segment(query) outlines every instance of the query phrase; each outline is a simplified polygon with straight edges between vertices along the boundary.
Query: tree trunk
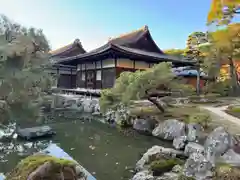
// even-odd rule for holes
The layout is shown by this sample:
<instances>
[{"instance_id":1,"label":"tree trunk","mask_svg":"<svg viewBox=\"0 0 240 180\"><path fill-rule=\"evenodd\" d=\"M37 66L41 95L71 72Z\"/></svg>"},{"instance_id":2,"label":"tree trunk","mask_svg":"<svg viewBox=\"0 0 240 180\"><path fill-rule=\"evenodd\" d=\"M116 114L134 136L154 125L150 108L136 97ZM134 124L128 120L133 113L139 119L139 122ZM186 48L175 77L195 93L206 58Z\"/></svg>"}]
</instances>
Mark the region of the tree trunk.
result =
<instances>
[{"instance_id":1,"label":"tree trunk","mask_svg":"<svg viewBox=\"0 0 240 180\"><path fill-rule=\"evenodd\" d=\"M163 106L157 101L157 99L150 97L146 98L152 103L163 113L165 112L165 110Z\"/></svg>"},{"instance_id":2,"label":"tree trunk","mask_svg":"<svg viewBox=\"0 0 240 180\"><path fill-rule=\"evenodd\" d=\"M197 80L196 84L197 82L196 89L197 95L200 95L200 72L201 74L200 69L198 66L197 71Z\"/></svg>"},{"instance_id":3,"label":"tree trunk","mask_svg":"<svg viewBox=\"0 0 240 180\"><path fill-rule=\"evenodd\" d=\"M235 67L234 64L232 56L229 56L228 58L229 62L230 74L231 90L233 95L236 95L238 88L238 80Z\"/></svg>"}]
</instances>

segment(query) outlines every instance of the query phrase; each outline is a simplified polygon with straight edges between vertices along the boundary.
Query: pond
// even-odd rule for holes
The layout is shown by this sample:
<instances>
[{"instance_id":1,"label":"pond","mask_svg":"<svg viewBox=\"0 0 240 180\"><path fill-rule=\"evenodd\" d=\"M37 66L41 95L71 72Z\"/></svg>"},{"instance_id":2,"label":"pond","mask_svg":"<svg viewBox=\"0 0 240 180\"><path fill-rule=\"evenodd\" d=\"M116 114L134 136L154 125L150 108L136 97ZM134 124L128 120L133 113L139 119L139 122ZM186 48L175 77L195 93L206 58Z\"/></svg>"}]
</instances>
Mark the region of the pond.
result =
<instances>
[{"instance_id":1,"label":"pond","mask_svg":"<svg viewBox=\"0 0 240 180\"><path fill-rule=\"evenodd\" d=\"M154 145L161 145L167 147L171 147L170 143L159 140L150 136L141 135L133 131L119 130L96 120L89 121L87 120L80 120L78 113L74 113L71 118L50 123L50 126L58 133L50 140L58 145L62 148L71 156L82 165L99 180L113 179L116 180L126 180L133 175L131 171L135 166L136 161L140 158L140 154L145 152L146 150ZM0 171L7 172L13 168L21 158L16 152L13 152L8 154L5 158L8 162L1 161L0 165ZM49 142L45 139L45 145ZM42 143L36 142L40 144Z\"/></svg>"}]
</instances>

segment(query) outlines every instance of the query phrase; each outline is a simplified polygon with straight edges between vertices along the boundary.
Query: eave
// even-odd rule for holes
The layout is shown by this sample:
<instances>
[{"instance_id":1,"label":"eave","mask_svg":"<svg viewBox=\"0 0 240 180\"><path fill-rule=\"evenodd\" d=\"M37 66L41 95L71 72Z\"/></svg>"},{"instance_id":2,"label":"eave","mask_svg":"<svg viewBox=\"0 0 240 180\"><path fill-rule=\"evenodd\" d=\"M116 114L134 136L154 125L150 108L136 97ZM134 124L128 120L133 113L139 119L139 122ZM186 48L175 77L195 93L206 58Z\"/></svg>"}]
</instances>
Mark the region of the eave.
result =
<instances>
[{"instance_id":1,"label":"eave","mask_svg":"<svg viewBox=\"0 0 240 180\"><path fill-rule=\"evenodd\" d=\"M86 60L93 59L98 56L100 56L109 52L109 51L113 51L125 54L126 55L144 58L149 59L149 61L156 62L154 63L164 62L181 63L186 65L190 65L190 66L195 64L195 62L190 61L180 57L167 55L163 54L156 53L152 52L147 52L142 50L130 48L109 43L108 43L103 46L88 53L82 54L76 56L65 58L59 59L58 63L61 64L70 64Z\"/></svg>"}]
</instances>

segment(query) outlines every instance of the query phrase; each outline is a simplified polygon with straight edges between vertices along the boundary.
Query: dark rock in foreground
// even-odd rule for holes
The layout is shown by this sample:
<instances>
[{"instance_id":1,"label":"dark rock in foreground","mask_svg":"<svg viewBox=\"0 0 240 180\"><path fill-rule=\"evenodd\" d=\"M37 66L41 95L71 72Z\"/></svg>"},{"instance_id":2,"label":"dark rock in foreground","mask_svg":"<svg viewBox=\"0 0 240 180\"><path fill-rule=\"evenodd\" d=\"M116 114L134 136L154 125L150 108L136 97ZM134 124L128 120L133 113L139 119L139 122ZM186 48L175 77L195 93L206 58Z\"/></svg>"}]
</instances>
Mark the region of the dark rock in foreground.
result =
<instances>
[{"instance_id":1,"label":"dark rock in foreground","mask_svg":"<svg viewBox=\"0 0 240 180\"><path fill-rule=\"evenodd\" d=\"M28 128L23 128L17 129L18 138L19 137L27 140L34 139L42 137L50 137L56 134L52 129L51 127L47 126L40 126L36 127Z\"/></svg>"}]
</instances>

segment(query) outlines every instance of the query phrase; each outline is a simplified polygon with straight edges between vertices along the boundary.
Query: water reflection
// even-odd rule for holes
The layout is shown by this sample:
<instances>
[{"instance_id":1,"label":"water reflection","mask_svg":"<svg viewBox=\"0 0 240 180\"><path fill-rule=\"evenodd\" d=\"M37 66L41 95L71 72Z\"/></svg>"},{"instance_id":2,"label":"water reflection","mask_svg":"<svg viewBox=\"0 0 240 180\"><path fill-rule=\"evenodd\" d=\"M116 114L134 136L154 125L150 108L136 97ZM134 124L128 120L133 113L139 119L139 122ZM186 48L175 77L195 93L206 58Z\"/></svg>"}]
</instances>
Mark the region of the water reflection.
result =
<instances>
[{"instance_id":1,"label":"water reflection","mask_svg":"<svg viewBox=\"0 0 240 180\"><path fill-rule=\"evenodd\" d=\"M57 135L52 138L52 142L56 143L78 162L82 165L99 180L113 179L116 180L128 179L132 175L131 170L135 165L136 161L140 158L140 154L144 152L153 145L164 145L169 148L171 145L149 136L140 135L133 131L130 136L118 131L118 130L100 122L94 120L92 121L83 121L81 117L75 112L75 117L62 119L58 118L51 122L50 126L57 132ZM0 162L0 171L6 172L13 168L22 157L15 151L13 151L3 158L8 161L8 163ZM32 151L34 152L44 148L51 142L50 140L36 141ZM15 142L18 144L24 144L27 142ZM45 146L40 146L41 144Z\"/></svg>"}]
</instances>

